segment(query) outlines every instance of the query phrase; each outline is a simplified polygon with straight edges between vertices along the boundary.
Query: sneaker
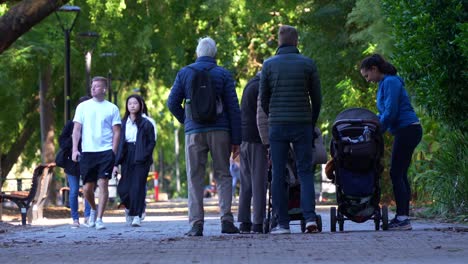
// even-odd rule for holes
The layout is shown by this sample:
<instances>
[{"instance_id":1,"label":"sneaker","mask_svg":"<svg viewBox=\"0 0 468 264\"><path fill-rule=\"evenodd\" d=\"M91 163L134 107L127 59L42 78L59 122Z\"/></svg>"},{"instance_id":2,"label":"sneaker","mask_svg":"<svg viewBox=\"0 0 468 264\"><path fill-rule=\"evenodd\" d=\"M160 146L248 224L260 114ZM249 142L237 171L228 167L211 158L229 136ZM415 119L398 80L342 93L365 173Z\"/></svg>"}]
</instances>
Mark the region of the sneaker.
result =
<instances>
[{"instance_id":1,"label":"sneaker","mask_svg":"<svg viewBox=\"0 0 468 264\"><path fill-rule=\"evenodd\" d=\"M92 210L91 208L90 213L90 215L88 219L88 223L87 226L93 228L91 227L95 227L97 212L96 210Z\"/></svg>"},{"instance_id":2,"label":"sneaker","mask_svg":"<svg viewBox=\"0 0 468 264\"><path fill-rule=\"evenodd\" d=\"M310 221L306 223L305 229L305 233L317 233L319 232L318 229L316 221Z\"/></svg>"},{"instance_id":3,"label":"sneaker","mask_svg":"<svg viewBox=\"0 0 468 264\"><path fill-rule=\"evenodd\" d=\"M79 220L74 220L72 225L71 226L72 229L76 229L80 227L80 225Z\"/></svg>"},{"instance_id":4,"label":"sneaker","mask_svg":"<svg viewBox=\"0 0 468 264\"><path fill-rule=\"evenodd\" d=\"M133 227L140 227L141 225L141 218L138 216L137 216L133 217L133 219L131 225Z\"/></svg>"},{"instance_id":5,"label":"sneaker","mask_svg":"<svg viewBox=\"0 0 468 264\"><path fill-rule=\"evenodd\" d=\"M106 228L102 220L103 219L99 219L95 221L95 226L96 230L101 230Z\"/></svg>"},{"instance_id":6,"label":"sneaker","mask_svg":"<svg viewBox=\"0 0 468 264\"><path fill-rule=\"evenodd\" d=\"M184 234L187 236L203 236L203 224L194 224L190 230L186 233Z\"/></svg>"},{"instance_id":7,"label":"sneaker","mask_svg":"<svg viewBox=\"0 0 468 264\"><path fill-rule=\"evenodd\" d=\"M252 224L250 223L246 223L242 222L240 225L240 233L243 234L247 234L251 232L251 230Z\"/></svg>"},{"instance_id":8,"label":"sneaker","mask_svg":"<svg viewBox=\"0 0 468 264\"><path fill-rule=\"evenodd\" d=\"M146 216L146 212L143 212L140 218L141 222L142 221L144 220Z\"/></svg>"},{"instance_id":9,"label":"sneaker","mask_svg":"<svg viewBox=\"0 0 468 264\"><path fill-rule=\"evenodd\" d=\"M395 218L391 220L388 226L388 230L412 230L412 227L409 218L401 221L399 220L395 217Z\"/></svg>"},{"instance_id":10,"label":"sneaker","mask_svg":"<svg viewBox=\"0 0 468 264\"><path fill-rule=\"evenodd\" d=\"M240 232L238 228L231 222L229 221L222 221L222 226L221 233L231 234L235 234Z\"/></svg>"},{"instance_id":11,"label":"sneaker","mask_svg":"<svg viewBox=\"0 0 468 264\"><path fill-rule=\"evenodd\" d=\"M263 234L263 224L254 224L252 228L252 232L256 234Z\"/></svg>"},{"instance_id":12,"label":"sneaker","mask_svg":"<svg viewBox=\"0 0 468 264\"><path fill-rule=\"evenodd\" d=\"M89 222L89 217L85 217L83 224L83 226L88 227L89 227L88 220Z\"/></svg>"},{"instance_id":13,"label":"sneaker","mask_svg":"<svg viewBox=\"0 0 468 264\"><path fill-rule=\"evenodd\" d=\"M273 228L270 233L273 234L290 234L291 232L289 228L285 228L278 226L277 226Z\"/></svg>"},{"instance_id":14,"label":"sneaker","mask_svg":"<svg viewBox=\"0 0 468 264\"><path fill-rule=\"evenodd\" d=\"M131 224L132 226L133 219L134 217L129 215L129 213L128 209L125 209L125 212L126 224L130 226Z\"/></svg>"}]
</instances>

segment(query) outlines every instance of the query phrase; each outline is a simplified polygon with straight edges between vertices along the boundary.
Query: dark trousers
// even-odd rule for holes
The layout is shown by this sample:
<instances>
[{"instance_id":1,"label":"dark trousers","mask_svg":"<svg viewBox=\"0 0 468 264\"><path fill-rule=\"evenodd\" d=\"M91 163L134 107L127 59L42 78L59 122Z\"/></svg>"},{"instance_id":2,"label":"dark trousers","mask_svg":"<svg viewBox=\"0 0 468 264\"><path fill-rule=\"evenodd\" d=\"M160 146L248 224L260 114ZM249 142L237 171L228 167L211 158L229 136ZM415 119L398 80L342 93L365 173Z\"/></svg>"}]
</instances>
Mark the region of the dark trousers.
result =
<instances>
[{"instance_id":1,"label":"dark trousers","mask_svg":"<svg viewBox=\"0 0 468 264\"><path fill-rule=\"evenodd\" d=\"M141 216L145 208L146 188L146 184L150 166L150 163L138 164L134 163L135 145L131 143L127 143L127 150L126 155L122 164L122 177L119 182L117 190L122 204L129 210L129 216Z\"/></svg>"},{"instance_id":2,"label":"dark trousers","mask_svg":"<svg viewBox=\"0 0 468 264\"><path fill-rule=\"evenodd\" d=\"M390 174L393 186L393 190L395 198L397 210L397 215L402 215L409 216L409 205L411 198L411 190L407 174L411 161L414 150L421 140L422 136L422 127L419 125L411 125L409 126L398 130L393 134L395 135L392 152Z\"/></svg>"}]
</instances>

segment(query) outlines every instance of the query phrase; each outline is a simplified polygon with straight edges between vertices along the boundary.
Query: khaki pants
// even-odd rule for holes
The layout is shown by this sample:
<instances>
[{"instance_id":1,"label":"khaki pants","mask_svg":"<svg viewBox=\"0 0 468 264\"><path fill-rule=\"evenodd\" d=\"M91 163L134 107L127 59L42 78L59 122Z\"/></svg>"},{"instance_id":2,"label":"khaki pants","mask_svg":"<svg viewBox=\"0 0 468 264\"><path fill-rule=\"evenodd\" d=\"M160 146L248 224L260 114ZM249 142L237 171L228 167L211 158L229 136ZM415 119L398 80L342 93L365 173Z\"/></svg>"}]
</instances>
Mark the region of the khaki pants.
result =
<instances>
[{"instance_id":1,"label":"khaki pants","mask_svg":"<svg viewBox=\"0 0 468 264\"><path fill-rule=\"evenodd\" d=\"M185 136L185 145L186 165L188 185L188 195L189 221L191 225L200 223L203 224L204 218L203 198L205 183L206 168L208 152L210 152L213 163L213 173L218 195L221 218L222 221L227 221L234 222L233 216L231 211L232 195L232 177L229 172L229 160L231 149L230 134L226 131L210 131L206 132L190 134Z\"/></svg>"}]
</instances>

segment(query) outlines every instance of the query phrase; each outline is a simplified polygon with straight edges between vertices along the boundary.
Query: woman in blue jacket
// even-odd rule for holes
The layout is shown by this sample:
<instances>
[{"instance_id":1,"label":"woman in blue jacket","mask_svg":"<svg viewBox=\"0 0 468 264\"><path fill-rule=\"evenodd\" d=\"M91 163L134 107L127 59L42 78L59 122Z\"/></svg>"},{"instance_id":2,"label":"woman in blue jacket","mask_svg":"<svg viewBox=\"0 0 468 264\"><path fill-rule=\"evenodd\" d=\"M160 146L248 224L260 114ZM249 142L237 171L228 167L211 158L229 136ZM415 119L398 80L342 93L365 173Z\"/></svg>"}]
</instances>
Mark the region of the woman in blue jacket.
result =
<instances>
[{"instance_id":1,"label":"woman in blue jacket","mask_svg":"<svg viewBox=\"0 0 468 264\"><path fill-rule=\"evenodd\" d=\"M404 86L403 80L397 74L397 69L379 54L375 54L364 59L361 64L360 71L363 77L369 82L373 82L378 83L377 100L377 104L382 132L389 131L394 137L392 152L390 173L396 204L396 215L389 225L389 230L412 230L409 218L409 205L411 197L411 193L410 186L407 175L408 169L410 165L413 152L421 140L422 136L422 128L410 101Z\"/></svg>"},{"instance_id":2,"label":"woman in blue jacket","mask_svg":"<svg viewBox=\"0 0 468 264\"><path fill-rule=\"evenodd\" d=\"M143 100L139 95L132 94L126 99L126 111L123 119L120 140L113 173L116 175L118 169L118 165L121 165L121 176L117 189L121 202L125 209L127 224L137 227L141 225L141 219L145 208L146 188L146 183L150 167L153 161L152 156L155 145L155 135L154 128L151 122L142 116Z\"/></svg>"}]
</instances>

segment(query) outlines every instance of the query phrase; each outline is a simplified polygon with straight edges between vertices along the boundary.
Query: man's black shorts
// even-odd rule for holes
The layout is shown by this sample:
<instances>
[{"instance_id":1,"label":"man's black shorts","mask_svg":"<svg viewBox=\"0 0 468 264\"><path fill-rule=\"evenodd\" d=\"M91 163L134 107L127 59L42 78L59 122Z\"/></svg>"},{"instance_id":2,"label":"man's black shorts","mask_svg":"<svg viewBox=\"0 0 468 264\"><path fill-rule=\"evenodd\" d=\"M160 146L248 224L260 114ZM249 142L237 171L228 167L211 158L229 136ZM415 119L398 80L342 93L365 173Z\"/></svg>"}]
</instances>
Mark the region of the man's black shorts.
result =
<instances>
[{"instance_id":1,"label":"man's black shorts","mask_svg":"<svg viewBox=\"0 0 468 264\"><path fill-rule=\"evenodd\" d=\"M103 178L112 179L112 172L114 165L115 156L113 150L108 150L101 152L85 152L81 153L80 162L80 169L83 183L92 182L97 182L98 179Z\"/></svg>"}]
</instances>

